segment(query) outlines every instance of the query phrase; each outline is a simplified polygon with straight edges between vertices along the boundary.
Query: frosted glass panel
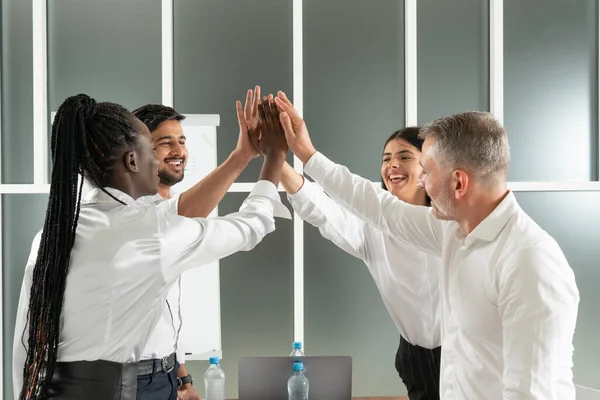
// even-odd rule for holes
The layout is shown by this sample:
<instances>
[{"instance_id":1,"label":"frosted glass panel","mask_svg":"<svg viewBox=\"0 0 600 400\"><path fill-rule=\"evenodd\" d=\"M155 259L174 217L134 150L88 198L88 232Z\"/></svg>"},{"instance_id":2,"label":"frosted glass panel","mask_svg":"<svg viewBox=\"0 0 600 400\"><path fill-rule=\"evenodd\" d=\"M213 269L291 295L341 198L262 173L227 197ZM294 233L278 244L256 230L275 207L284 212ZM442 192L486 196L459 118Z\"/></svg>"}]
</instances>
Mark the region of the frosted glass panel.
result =
<instances>
[{"instance_id":1,"label":"frosted glass panel","mask_svg":"<svg viewBox=\"0 0 600 400\"><path fill-rule=\"evenodd\" d=\"M1 113L2 135L1 139L2 167L2 183L33 183L33 85L32 78L33 74L32 25L32 2L20 0L1 0L1 31L2 35L1 52L1 74L2 102Z\"/></svg>"},{"instance_id":2,"label":"frosted glass panel","mask_svg":"<svg viewBox=\"0 0 600 400\"><path fill-rule=\"evenodd\" d=\"M404 2L396 0L352 0L342 3L332 0L303 0L304 81L304 116L316 148L334 160L348 166L351 171L373 180L379 180L380 162L384 142L390 134L404 126L405 93L404 76ZM321 237L317 230L305 224L304 244L305 270L305 327L306 349L309 355L349 355L353 357L353 396L385 396L403 394L405 389L394 368L394 358L398 345L399 335L385 308L369 273L362 262L349 256Z\"/></svg>"},{"instance_id":3,"label":"frosted glass panel","mask_svg":"<svg viewBox=\"0 0 600 400\"><path fill-rule=\"evenodd\" d=\"M512 160L508 180L517 181L584 181L597 179L598 153L597 138L598 108L597 104L598 86L597 70L598 48L598 2L594 0L554 0L541 2L537 0L505 0L504 5L504 43L505 123L510 140Z\"/></svg>"},{"instance_id":4,"label":"frosted glass panel","mask_svg":"<svg viewBox=\"0 0 600 400\"><path fill-rule=\"evenodd\" d=\"M94 97L99 101L109 101L116 102L130 109L136 108L146 103L161 103L161 0L114 0L92 1L70 0L48 0L48 85L49 111L55 111L66 97L80 93L85 93Z\"/></svg>"},{"instance_id":5,"label":"frosted glass panel","mask_svg":"<svg viewBox=\"0 0 600 400\"><path fill-rule=\"evenodd\" d=\"M4 399L13 399L12 376L12 355L15 319L24 271L30 253L32 241L37 232L43 228L48 196L44 194L16 194L14 195L2 195L2 246L3 296L3 383Z\"/></svg>"},{"instance_id":6,"label":"frosted glass panel","mask_svg":"<svg viewBox=\"0 0 600 400\"><path fill-rule=\"evenodd\" d=\"M348 0L343 2L332 0L303 0L304 79L304 116L316 148L334 160L348 166L353 172L371 179L379 180L380 162L384 141L390 134L404 126L404 2L396 0Z\"/></svg>"},{"instance_id":7,"label":"frosted glass panel","mask_svg":"<svg viewBox=\"0 0 600 400\"><path fill-rule=\"evenodd\" d=\"M224 162L236 145L239 131L235 108L235 100L244 100L247 90L259 84L264 95L282 90L293 100L292 83L292 0L262 0L242 1L206 0L174 0L174 106L181 113L219 114L221 118L217 136L218 163ZM262 161L254 160L240 175L238 182L256 182ZM287 161L294 162L290 153Z\"/></svg>"},{"instance_id":8,"label":"frosted glass panel","mask_svg":"<svg viewBox=\"0 0 600 400\"><path fill-rule=\"evenodd\" d=\"M395 369L394 361L400 338L399 333L386 309L370 274L363 262L347 254L322 237L317 229L305 223L305 336L307 355L351 355L353 360L353 396L396 396L407 392Z\"/></svg>"},{"instance_id":9,"label":"frosted glass panel","mask_svg":"<svg viewBox=\"0 0 600 400\"><path fill-rule=\"evenodd\" d=\"M161 0L114 0L92 1L70 0L48 0L48 89L49 133L51 124L50 113L57 110L60 105L67 97L81 93L87 94L99 101L108 101L118 103L131 110L148 103L161 103Z\"/></svg>"},{"instance_id":10,"label":"frosted glass panel","mask_svg":"<svg viewBox=\"0 0 600 400\"><path fill-rule=\"evenodd\" d=\"M441 117L472 110L489 111L489 4L478 0L418 0L417 5L417 45L418 123L423 124Z\"/></svg>"}]
</instances>

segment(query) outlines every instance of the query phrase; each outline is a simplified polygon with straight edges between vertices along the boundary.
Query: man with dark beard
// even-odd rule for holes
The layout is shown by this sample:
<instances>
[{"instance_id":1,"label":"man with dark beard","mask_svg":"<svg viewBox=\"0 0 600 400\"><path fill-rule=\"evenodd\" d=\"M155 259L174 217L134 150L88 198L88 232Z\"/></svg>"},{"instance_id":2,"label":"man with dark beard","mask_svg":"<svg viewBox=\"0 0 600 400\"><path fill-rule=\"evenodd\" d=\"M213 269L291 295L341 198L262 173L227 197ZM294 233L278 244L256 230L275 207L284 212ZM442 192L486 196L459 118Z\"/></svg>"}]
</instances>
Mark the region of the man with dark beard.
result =
<instances>
[{"instance_id":1,"label":"man with dark beard","mask_svg":"<svg viewBox=\"0 0 600 400\"><path fill-rule=\"evenodd\" d=\"M241 129L237 145L228 158L205 178L183 193L177 194L172 190L172 186L182 181L188 156L185 136L180 122L186 117L169 106L150 104L140 107L132 113L150 129L155 150L155 154L159 162L159 195L138 199L138 202L156 205L171 213L189 217L206 217L214 210L229 188L250 161L259 155L248 136ZM179 335L181 327L181 278L169 291L162 317L154 330L142 357L148 365L146 373L138 374L138 400L174 400L176 392L178 400L200 400L199 396L192 385L193 381L185 366L185 352L179 345ZM260 100L260 87L257 86L254 92L250 89L247 94L244 116L250 129L255 131L259 129L258 118L258 104ZM175 386L172 377L176 372L177 380Z\"/></svg>"}]
</instances>

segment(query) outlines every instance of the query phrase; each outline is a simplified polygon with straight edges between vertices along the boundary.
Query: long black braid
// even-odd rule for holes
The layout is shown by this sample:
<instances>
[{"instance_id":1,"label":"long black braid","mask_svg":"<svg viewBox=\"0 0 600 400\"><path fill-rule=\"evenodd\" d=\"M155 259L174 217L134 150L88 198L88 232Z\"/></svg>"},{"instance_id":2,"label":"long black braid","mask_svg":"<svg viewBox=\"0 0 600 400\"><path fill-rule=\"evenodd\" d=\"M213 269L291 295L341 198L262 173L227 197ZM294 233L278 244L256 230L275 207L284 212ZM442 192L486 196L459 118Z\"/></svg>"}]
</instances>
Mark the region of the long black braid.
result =
<instances>
[{"instance_id":1,"label":"long black braid","mask_svg":"<svg viewBox=\"0 0 600 400\"><path fill-rule=\"evenodd\" d=\"M23 372L23 383L19 400L46 399L57 359L60 320L71 252L74 242L79 215L83 180L78 176L83 173L90 182L114 198L105 188L109 184L116 160L125 146L136 146L137 140L131 113L121 106L111 103L98 103L86 95L81 94L67 98L58 109L52 128L51 149L53 167L48 205L31 286L28 316L28 338L27 355Z\"/></svg>"}]
</instances>

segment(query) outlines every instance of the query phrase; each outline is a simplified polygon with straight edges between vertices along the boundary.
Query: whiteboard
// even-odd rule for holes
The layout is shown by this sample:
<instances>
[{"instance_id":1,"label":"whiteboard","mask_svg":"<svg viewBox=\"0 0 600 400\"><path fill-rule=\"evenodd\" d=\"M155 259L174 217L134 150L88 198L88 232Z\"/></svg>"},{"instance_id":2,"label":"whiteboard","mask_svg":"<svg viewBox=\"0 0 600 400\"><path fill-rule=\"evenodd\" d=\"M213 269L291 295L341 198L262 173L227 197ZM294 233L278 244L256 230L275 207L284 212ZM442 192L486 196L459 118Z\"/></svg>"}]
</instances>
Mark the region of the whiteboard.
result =
<instances>
[{"instance_id":1,"label":"whiteboard","mask_svg":"<svg viewBox=\"0 0 600 400\"><path fill-rule=\"evenodd\" d=\"M213 356L222 357L221 338L220 294L219 261L185 272L182 276L182 290L181 294L182 318L183 323L180 334L180 345L186 353L186 360L207 360ZM217 164L216 131L220 121L218 115L186 114L186 119L181 121L188 151L188 157L183 180L172 188L175 192L180 193L190 188L216 168ZM217 217L217 208L211 212L210 217Z\"/></svg>"},{"instance_id":2,"label":"whiteboard","mask_svg":"<svg viewBox=\"0 0 600 400\"><path fill-rule=\"evenodd\" d=\"M180 333L180 346L185 351L187 360L206 360L214 356L222 358L221 336L220 291L219 262L217 261L183 273L181 283L181 303L182 325ZM220 123L220 116L215 114L185 114L186 118L181 123L186 140L186 146L189 152L183 181L173 186L173 190L177 193L181 193L190 188L216 168L217 164L216 131ZM92 187L88 181L84 180L82 199ZM218 208L214 209L209 217L214 217L218 215ZM54 119L56 112L51 112L51 123Z\"/></svg>"}]
</instances>

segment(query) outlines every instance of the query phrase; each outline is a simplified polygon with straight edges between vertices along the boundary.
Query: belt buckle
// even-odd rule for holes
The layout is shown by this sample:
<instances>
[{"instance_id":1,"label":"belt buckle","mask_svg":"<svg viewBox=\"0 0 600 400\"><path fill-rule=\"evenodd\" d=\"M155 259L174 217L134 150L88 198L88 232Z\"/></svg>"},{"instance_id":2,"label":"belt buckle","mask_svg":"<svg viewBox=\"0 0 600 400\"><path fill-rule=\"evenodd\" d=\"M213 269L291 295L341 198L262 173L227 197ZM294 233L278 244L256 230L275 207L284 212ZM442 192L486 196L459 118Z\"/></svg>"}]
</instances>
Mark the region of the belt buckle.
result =
<instances>
[{"instance_id":1,"label":"belt buckle","mask_svg":"<svg viewBox=\"0 0 600 400\"><path fill-rule=\"evenodd\" d=\"M161 366L163 371L167 373L170 373L174 368L174 364L171 368L167 368L168 364L168 360L170 356L166 356L161 359Z\"/></svg>"}]
</instances>

